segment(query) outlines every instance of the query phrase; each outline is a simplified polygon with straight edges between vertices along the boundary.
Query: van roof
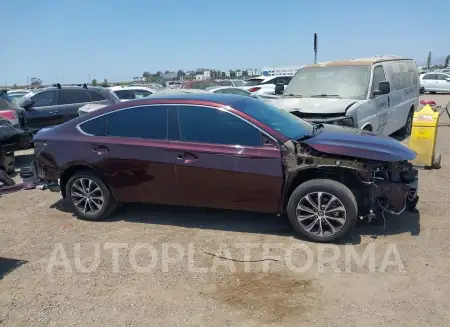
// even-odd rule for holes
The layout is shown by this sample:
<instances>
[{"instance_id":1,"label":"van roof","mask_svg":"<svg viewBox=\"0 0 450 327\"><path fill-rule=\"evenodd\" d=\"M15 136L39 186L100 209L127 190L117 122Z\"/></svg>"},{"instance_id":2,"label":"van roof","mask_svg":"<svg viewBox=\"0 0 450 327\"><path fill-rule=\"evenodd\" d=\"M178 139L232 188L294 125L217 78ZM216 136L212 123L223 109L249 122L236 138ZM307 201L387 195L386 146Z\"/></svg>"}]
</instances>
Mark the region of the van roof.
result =
<instances>
[{"instance_id":1,"label":"van roof","mask_svg":"<svg viewBox=\"0 0 450 327\"><path fill-rule=\"evenodd\" d=\"M351 65L358 66L371 65L380 62L392 61L409 60L413 61L413 59L396 56L373 56L375 57L366 58L346 59L342 60L325 62L316 64L308 65L304 68L316 67L337 66L347 66Z\"/></svg>"}]
</instances>

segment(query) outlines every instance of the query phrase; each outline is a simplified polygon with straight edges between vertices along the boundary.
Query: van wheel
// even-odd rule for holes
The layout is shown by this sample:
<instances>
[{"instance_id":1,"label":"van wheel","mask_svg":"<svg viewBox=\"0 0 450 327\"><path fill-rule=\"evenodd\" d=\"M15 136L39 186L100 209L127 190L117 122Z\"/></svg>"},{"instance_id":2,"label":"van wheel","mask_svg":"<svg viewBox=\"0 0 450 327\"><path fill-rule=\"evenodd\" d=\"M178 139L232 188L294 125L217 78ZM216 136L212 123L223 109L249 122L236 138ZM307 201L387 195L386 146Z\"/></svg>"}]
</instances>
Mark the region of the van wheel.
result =
<instances>
[{"instance_id":1,"label":"van wheel","mask_svg":"<svg viewBox=\"0 0 450 327\"><path fill-rule=\"evenodd\" d=\"M354 195L348 187L341 183L333 180L323 179L313 179L301 184L294 190L289 199L287 207L287 214L291 224L296 232L298 234L309 240L319 242L331 242L339 239L345 236L355 225L357 218L357 202Z\"/></svg>"},{"instance_id":2,"label":"van wheel","mask_svg":"<svg viewBox=\"0 0 450 327\"><path fill-rule=\"evenodd\" d=\"M411 135L413 118L414 116L414 110L411 109L409 113L405 124L399 131L399 135L405 138L409 137Z\"/></svg>"},{"instance_id":3,"label":"van wheel","mask_svg":"<svg viewBox=\"0 0 450 327\"><path fill-rule=\"evenodd\" d=\"M98 221L106 218L115 211L117 207L117 203L106 184L94 173L90 171L79 171L72 176L67 183L66 188L66 197L73 209L75 214L80 218L85 220Z\"/></svg>"}]
</instances>

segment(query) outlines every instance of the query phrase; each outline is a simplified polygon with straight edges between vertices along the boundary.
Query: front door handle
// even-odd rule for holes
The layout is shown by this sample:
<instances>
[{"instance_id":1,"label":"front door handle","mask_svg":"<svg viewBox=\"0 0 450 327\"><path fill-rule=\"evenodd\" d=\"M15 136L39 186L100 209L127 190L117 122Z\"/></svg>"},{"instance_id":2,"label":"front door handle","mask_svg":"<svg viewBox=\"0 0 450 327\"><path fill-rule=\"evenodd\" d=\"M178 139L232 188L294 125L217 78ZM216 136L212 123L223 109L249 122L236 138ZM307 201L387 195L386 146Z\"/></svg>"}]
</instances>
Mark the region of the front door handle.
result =
<instances>
[{"instance_id":1,"label":"front door handle","mask_svg":"<svg viewBox=\"0 0 450 327\"><path fill-rule=\"evenodd\" d=\"M48 113L50 114L54 114L52 115L57 114L60 112L58 111L52 111L50 112Z\"/></svg>"},{"instance_id":2,"label":"front door handle","mask_svg":"<svg viewBox=\"0 0 450 327\"><path fill-rule=\"evenodd\" d=\"M190 163L195 161L198 160L198 156L195 155L195 154L188 152L182 152L184 153L180 153L177 157L177 159L183 161L185 163Z\"/></svg>"},{"instance_id":3,"label":"front door handle","mask_svg":"<svg viewBox=\"0 0 450 327\"><path fill-rule=\"evenodd\" d=\"M94 145L92 149L92 151L97 153L100 154L104 153L109 152L109 148L105 146L101 145Z\"/></svg>"}]
</instances>

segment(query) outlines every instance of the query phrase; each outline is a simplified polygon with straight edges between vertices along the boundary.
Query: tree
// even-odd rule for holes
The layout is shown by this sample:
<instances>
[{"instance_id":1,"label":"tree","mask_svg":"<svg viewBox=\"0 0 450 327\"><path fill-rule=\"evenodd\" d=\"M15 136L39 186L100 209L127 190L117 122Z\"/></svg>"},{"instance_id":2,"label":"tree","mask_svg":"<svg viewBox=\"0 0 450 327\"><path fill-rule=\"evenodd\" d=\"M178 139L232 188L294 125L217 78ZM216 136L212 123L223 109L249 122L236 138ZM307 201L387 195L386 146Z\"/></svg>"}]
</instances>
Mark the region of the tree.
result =
<instances>
[{"instance_id":1,"label":"tree","mask_svg":"<svg viewBox=\"0 0 450 327\"><path fill-rule=\"evenodd\" d=\"M93 79L91 84L93 85L91 86L96 86L97 84L97 80L95 79Z\"/></svg>"},{"instance_id":2,"label":"tree","mask_svg":"<svg viewBox=\"0 0 450 327\"><path fill-rule=\"evenodd\" d=\"M15 90L17 88L17 84L14 84L13 87Z\"/></svg>"},{"instance_id":3,"label":"tree","mask_svg":"<svg viewBox=\"0 0 450 327\"><path fill-rule=\"evenodd\" d=\"M107 87L108 85L108 80L105 78L102 84L103 87Z\"/></svg>"},{"instance_id":4,"label":"tree","mask_svg":"<svg viewBox=\"0 0 450 327\"><path fill-rule=\"evenodd\" d=\"M445 65L445 67L449 67L450 61L450 55L448 55L445 59L444 67Z\"/></svg>"},{"instance_id":5,"label":"tree","mask_svg":"<svg viewBox=\"0 0 450 327\"><path fill-rule=\"evenodd\" d=\"M156 76L161 76L163 73L160 71L159 70L156 74Z\"/></svg>"},{"instance_id":6,"label":"tree","mask_svg":"<svg viewBox=\"0 0 450 327\"><path fill-rule=\"evenodd\" d=\"M178 79L183 78L187 75L186 74L183 70L178 70L177 75Z\"/></svg>"},{"instance_id":7,"label":"tree","mask_svg":"<svg viewBox=\"0 0 450 327\"><path fill-rule=\"evenodd\" d=\"M142 76L143 76L143 77L146 81L150 81L149 80L151 77L151 73L147 71L145 71ZM137 77L136 80L138 79Z\"/></svg>"},{"instance_id":8,"label":"tree","mask_svg":"<svg viewBox=\"0 0 450 327\"><path fill-rule=\"evenodd\" d=\"M431 67L432 53L430 50L427 58L427 68L429 69Z\"/></svg>"},{"instance_id":9,"label":"tree","mask_svg":"<svg viewBox=\"0 0 450 327\"><path fill-rule=\"evenodd\" d=\"M163 73L166 74L170 74L171 72L167 70Z\"/></svg>"}]
</instances>

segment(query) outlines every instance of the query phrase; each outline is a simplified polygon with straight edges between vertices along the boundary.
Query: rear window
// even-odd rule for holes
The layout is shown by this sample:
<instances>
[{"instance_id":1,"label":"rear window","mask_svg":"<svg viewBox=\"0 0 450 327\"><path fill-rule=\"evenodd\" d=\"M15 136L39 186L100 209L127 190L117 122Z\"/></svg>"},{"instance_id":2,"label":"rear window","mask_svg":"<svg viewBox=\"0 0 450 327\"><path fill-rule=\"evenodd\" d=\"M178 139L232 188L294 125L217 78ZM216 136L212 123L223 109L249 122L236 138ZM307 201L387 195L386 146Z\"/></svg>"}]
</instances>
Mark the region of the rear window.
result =
<instances>
[{"instance_id":1,"label":"rear window","mask_svg":"<svg viewBox=\"0 0 450 327\"><path fill-rule=\"evenodd\" d=\"M256 86L261 84L263 80L264 79L248 79L250 80L246 80L244 85L242 86Z\"/></svg>"}]
</instances>

